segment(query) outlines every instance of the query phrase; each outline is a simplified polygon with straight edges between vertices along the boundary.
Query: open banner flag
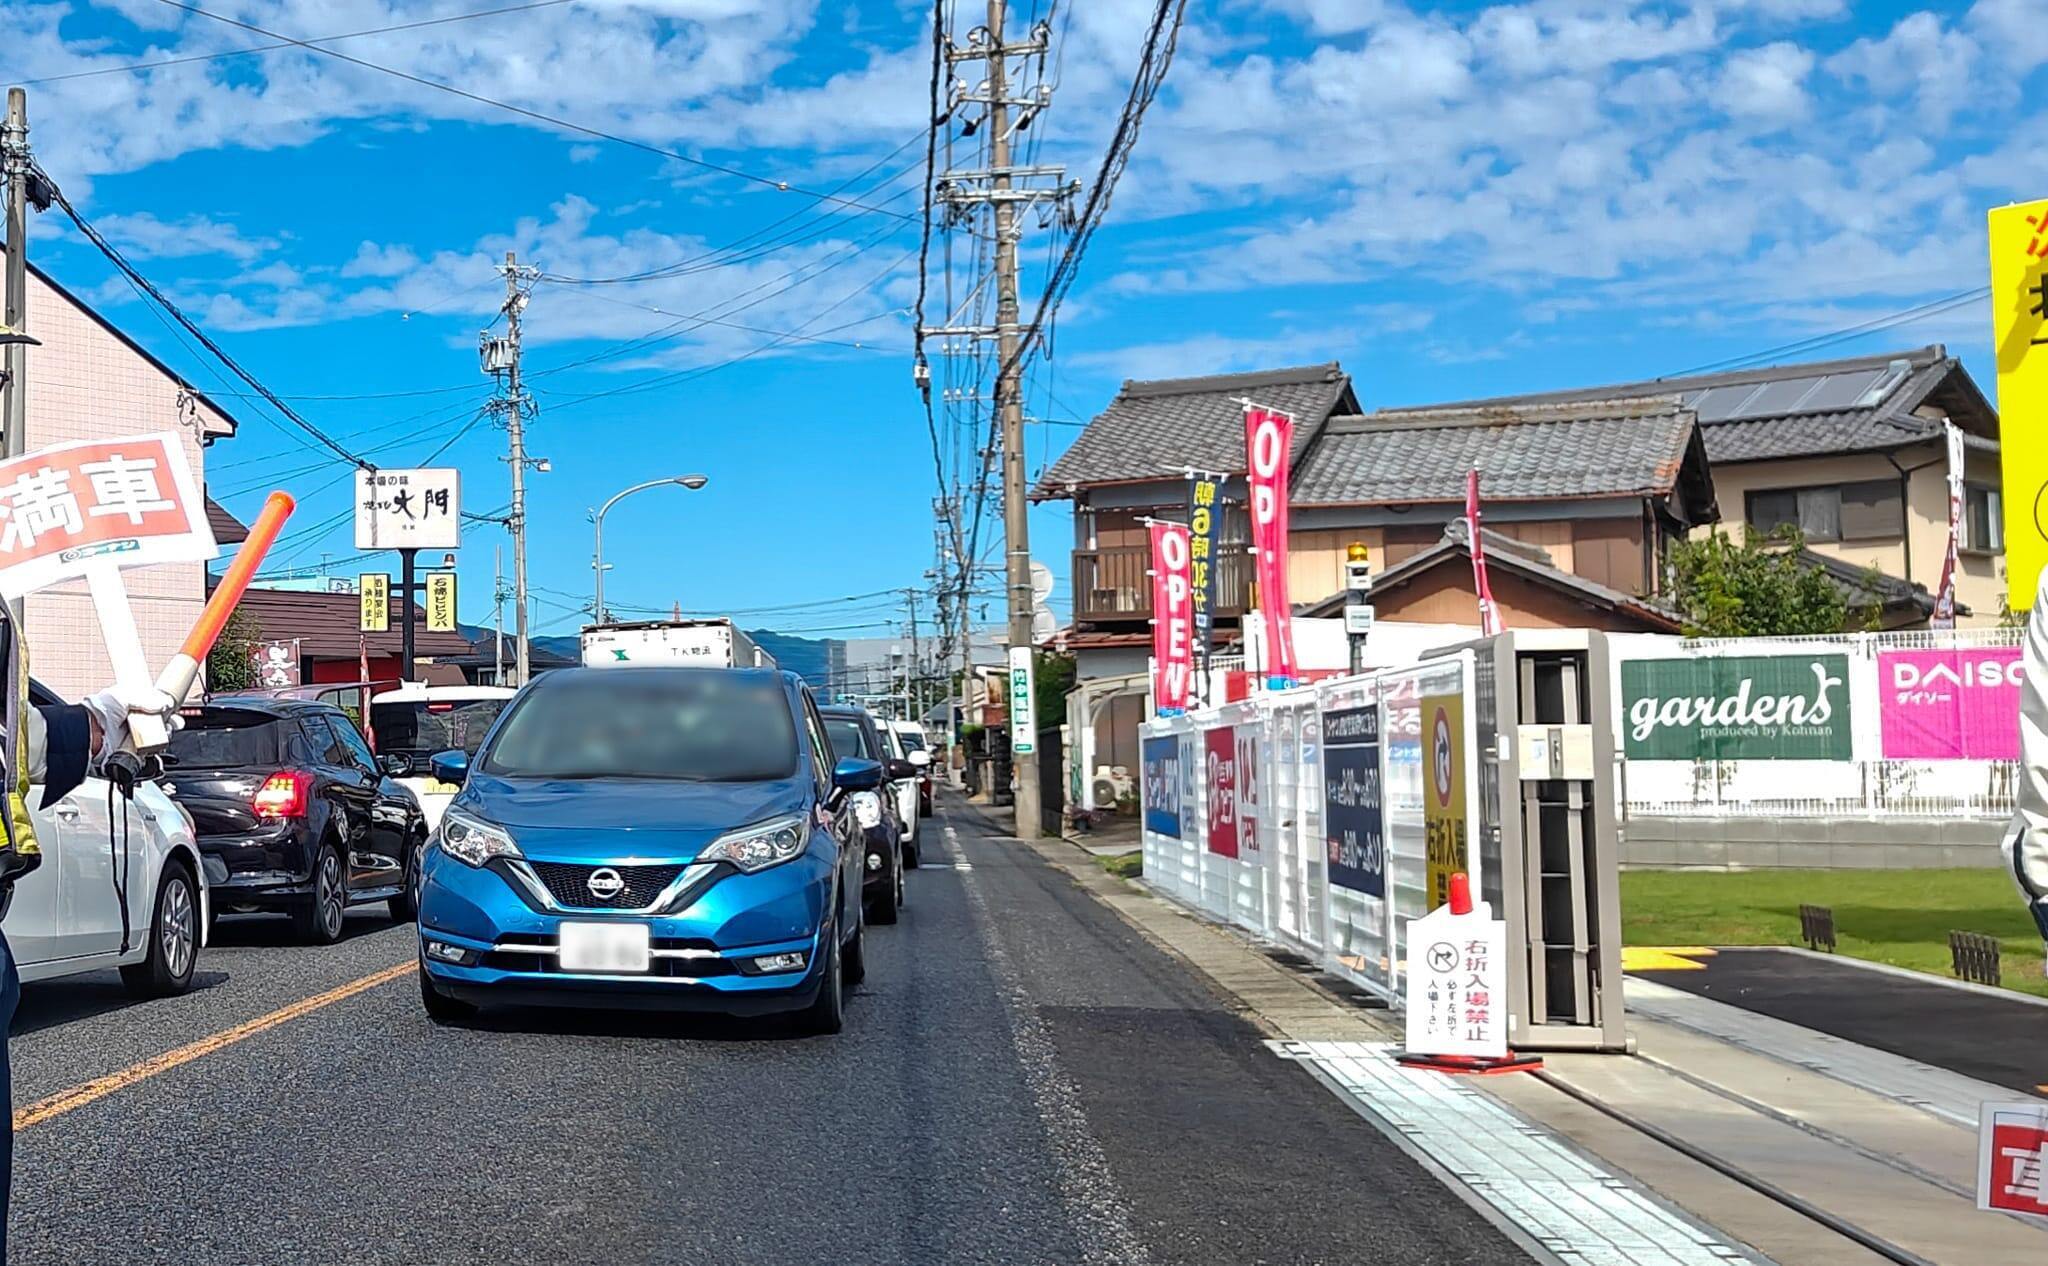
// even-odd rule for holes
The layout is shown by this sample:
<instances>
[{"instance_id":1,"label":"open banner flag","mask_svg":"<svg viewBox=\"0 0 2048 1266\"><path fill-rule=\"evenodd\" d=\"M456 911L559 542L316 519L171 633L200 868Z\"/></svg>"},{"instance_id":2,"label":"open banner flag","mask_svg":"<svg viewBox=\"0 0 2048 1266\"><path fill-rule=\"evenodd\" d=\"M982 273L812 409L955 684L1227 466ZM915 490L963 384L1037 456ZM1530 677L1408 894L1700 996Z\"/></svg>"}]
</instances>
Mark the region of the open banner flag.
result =
<instances>
[{"instance_id":1,"label":"open banner flag","mask_svg":"<svg viewBox=\"0 0 2048 1266\"><path fill-rule=\"evenodd\" d=\"M1294 420L1291 415L1246 404L1250 522L1258 602L1266 626L1268 685L1279 690L1294 685L1299 677L1292 638L1291 611L1287 584L1289 471Z\"/></svg>"},{"instance_id":2,"label":"open banner flag","mask_svg":"<svg viewBox=\"0 0 2048 1266\"><path fill-rule=\"evenodd\" d=\"M1185 525L1156 521L1150 525L1153 589L1153 691L1156 710L1162 713L1180 713L1189 707L1193 673L1193 609L1190 573L1190 533Z\"/></svg>"},{"instance_id":3,"label":"open banner flag","mask_svg":"<svg viewBox=\"0 0 2048 1266\"><path fill-rule=\"evenodd\" d=\"M1479 497L1479 470L1475 467L1468 472L1466 492L1466 520L1479 614L1481 635L1492 636L1504 632L1504 624L1491 593L1482 537Z\"/></svg>"}]
</instances>

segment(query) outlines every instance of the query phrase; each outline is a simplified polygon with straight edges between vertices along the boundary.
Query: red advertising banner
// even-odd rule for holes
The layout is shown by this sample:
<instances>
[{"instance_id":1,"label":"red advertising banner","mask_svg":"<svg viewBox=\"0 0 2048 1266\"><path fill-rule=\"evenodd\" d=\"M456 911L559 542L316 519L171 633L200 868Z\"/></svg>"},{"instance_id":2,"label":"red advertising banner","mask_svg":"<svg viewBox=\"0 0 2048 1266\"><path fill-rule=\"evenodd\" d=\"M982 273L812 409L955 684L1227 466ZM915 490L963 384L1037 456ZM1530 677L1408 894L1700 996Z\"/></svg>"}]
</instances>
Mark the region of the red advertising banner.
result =
<instances>
[{"instance_id":1,"label":"red advertising banner","mask_svg":"<svg viewBox=\"0 0 2048 1266\"><path fill-rule=\"evenodd\" d=\"M1250 521L1259 611L1263 613L1266 631L1269 686L1284 689L1299 678L1292 637L1291 610L1287 584L1289 516L1288 512L1289 474L1294 420L1291 415L1247 404L1245 413L1248 454L1248 478Z\"/></svg>"},{"instance_id":2,"label":"red advertising banner","mask_svg":"<svg viewBox=\"0 0 2048 1266\"><path fill-rule=\"evenodd\" d=\"M1208 731L1204 734L1207 813L1207 847L1209 852L1231 858L1239 857L1238 776L1237 772L1238 752L1234 727L1222 726Z\"/></svg>"},{"instance_id":3,"label":"red advertising banner","mask_svg":"<svg viewBox=\"0 0 2048 1266\"><path fill-rule=\"evenodd\" d=\"M1193 609L1190 570L1189 528L1180 524L1157 522L1150 524L1153 588L1153 690L1155 707L1161 714L1185 711L1190 704L1193 673Z\"/></svg>"}]
</instances>

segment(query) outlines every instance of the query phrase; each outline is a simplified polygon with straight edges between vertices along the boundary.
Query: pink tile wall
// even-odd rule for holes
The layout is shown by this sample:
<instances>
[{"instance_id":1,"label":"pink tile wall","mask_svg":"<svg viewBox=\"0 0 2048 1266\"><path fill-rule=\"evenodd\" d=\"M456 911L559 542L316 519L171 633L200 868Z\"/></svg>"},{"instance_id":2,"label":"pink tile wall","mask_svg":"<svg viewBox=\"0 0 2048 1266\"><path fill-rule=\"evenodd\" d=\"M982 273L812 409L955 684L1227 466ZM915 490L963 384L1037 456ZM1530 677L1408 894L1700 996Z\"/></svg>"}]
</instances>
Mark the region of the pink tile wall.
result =
<instances>
[{"instance_id":1,"label":"pink tile wall","mask_svg":"<svg viewBox=\"0 0 2048 1266\"><path fill-rule=\"evenodd\" d=\"M190 421L180 423L178 384L50 287L30 275L28 327L43 344L28 350L27 447L164 430L183 434L187 456L203 485L203 452ZM111 674L98 622L81 581L29 596L26 607L31 665L36 676L63 696L74 699L107 684ZM124 572L147 658L153 670L160 667L182 642L204 603L204 567L177 563ZM229 431L229 422L203 402L197 407L198 424L216 435ZM111 315L125 320L139 314L139 309L123 308Z\"/></svg>"}]
</instances>

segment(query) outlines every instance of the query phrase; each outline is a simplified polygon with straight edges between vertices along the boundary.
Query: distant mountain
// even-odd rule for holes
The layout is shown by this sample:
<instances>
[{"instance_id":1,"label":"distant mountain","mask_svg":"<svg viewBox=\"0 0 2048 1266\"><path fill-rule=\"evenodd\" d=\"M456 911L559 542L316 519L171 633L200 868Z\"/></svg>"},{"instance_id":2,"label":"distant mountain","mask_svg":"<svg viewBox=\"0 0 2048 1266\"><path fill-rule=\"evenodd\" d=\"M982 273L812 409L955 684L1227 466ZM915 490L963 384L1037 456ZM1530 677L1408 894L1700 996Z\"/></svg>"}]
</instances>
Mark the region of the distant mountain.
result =
<instances>
[{"instance_id":1,"label":"distant mountain","mask_svg":"<svg viewBox=\"0 0 2048 1266\"><path fill-rule=\"evenodd\" d=\"M781 634L771 630L756 629L745 631L785 669L796 672L812 684L822 687L828 680L831 643L827 640ZM573 661L581 661L581 644L579 635L543 636L532 638L534 650L554 653ZM458 632L482 650L490 649L494 630L489 627L458 625ZM513 642L508 633L508 652Z\"/></svg>"}]
</instances>

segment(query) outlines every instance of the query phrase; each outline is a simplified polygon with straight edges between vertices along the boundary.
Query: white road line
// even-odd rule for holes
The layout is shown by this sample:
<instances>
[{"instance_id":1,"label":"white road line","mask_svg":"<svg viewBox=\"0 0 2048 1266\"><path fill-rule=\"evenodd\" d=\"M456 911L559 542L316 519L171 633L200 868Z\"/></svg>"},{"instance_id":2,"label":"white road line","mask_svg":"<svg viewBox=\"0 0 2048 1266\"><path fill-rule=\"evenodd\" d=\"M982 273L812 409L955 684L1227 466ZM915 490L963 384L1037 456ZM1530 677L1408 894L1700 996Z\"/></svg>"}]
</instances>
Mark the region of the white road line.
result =
<instances>
[{"instance_id":1,"label":"white road line","mask_svg":"<svg viewBox=\"0 0 2048 1266\"><path fill-rule=\"evenodd\" d=\"M1133 1230L1129 1205L1118 1186L1102 1148L1090 1130L1075 1087L1058 1063L1055 1045L1032 1004L1014 965L998 940L988 902L975 880L963 882L990 967L1008 1012L1012 1043L1031 1088L1039 1117L1045 1126L1061 1196L1081 1245L1084 1262L1104 1266L1150 1266L1152 1258ZM944 829L947 850L960 870L971 870L953 826Z\"/></svg>"}]
</instances>

